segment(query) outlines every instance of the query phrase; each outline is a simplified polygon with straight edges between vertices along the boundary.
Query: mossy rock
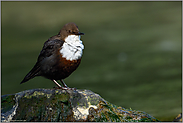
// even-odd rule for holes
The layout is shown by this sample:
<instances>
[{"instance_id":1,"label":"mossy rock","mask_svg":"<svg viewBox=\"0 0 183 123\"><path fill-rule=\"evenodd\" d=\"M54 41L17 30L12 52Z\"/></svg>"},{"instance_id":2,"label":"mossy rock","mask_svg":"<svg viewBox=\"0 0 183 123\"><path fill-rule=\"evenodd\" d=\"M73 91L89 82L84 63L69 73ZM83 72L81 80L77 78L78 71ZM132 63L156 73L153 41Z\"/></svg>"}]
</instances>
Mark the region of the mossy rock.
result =
<instances>
[{"instance_id":1,"label":"mossy rock","mask_svg":"<svg viewBox=\"0 0 183 123\"><path fill-rule=\"evenodd\" d=\"M182 122L182 113L181 113L172 121L175 122Z\"/></svg>"},{"instance_id":2,"label":"mossy rock","mask_svg":"<svg viewBox=\"0 0 183 123\"><path fill-rule=\"evenodd\" d=\"M102 98L97 94L89 90L72 90L50 89L31 89L33 90L28 90L14 94L1 96L1 121L24 121L28 122L35 121L47 121L51 122L68 121L81 121L90 122L88 121L101 122L143 122L141 121L147 122L158 121L157 119L144 112L130 109L126 109L121 107L118 107L108 102Z\"/></svg>"}]
</instances>

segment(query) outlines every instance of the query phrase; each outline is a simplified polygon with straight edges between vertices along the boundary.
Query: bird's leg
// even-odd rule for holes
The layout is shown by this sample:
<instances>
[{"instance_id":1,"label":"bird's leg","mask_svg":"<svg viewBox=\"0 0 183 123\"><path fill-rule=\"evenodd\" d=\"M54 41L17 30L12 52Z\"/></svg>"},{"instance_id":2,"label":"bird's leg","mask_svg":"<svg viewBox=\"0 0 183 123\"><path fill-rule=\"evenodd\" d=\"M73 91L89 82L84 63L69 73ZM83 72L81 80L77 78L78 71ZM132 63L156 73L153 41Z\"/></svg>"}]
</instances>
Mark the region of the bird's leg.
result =
<instances>
[{"instance_id":1,"label":"bird's leg","mask_svg":"<svg viewBox=\"0 0 183 123\"><path fill-rule=\"evenodd\" d=\"M68 88L68 87L64 82L63 80L60 80L64 87Z\"/></svg>"},{"instance_id":2,"label":"bird's leg","mask_svg":"<svg viewBox=\"0 0 183 123\"><path fill-rule=\"evenodd\" d=\"M70 88L65 84L63 80L60 80L64 87L65 88L68 90L76 90L76 88Z\"/></svg>"},{"instance_id":3,"label":"bird's leg","mask_svg":"<svg viewBox=\"0 0 183 123\"><path fill-rule=\"evenodd\" d=\"M61 88L62 86L61 85L57 83L57 81L53 79L53 81L57 86Z\"/></svg>"},{"instance_id":4,"label":"bird's leg","mask_svg":"<svg viewBox=\"0 0 183 123\"><path fill-rule=\"evenodd\" d=\"M57 81L53 79L53 82L58 86L57 90L58 88L61 89L68 89L66 87L62 87L61 85L57 83Z\"/></svg>"}]
</instances>

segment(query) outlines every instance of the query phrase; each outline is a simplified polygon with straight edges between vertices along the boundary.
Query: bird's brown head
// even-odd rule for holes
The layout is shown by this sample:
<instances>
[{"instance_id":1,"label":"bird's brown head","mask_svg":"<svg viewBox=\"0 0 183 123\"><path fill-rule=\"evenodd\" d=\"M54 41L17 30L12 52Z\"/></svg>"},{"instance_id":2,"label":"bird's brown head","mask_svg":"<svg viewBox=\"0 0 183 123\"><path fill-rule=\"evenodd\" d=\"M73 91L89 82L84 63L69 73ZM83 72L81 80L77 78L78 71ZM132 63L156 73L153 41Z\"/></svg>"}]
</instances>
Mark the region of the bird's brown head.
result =
<instances>
[{"instance_id":1,"label":"bird's brown head","mask_svg":"<svg viewBox=\"0 0 183 123\"><path fill-rule=\"evenodd\" d=\"M67 23L67 25L66 23L60 31L58 35L60 35L61 39L62 40L63 40L69 35L84 35L84 33L79 32L78 26L74 23Z\"/></svg>"}]
</instances>

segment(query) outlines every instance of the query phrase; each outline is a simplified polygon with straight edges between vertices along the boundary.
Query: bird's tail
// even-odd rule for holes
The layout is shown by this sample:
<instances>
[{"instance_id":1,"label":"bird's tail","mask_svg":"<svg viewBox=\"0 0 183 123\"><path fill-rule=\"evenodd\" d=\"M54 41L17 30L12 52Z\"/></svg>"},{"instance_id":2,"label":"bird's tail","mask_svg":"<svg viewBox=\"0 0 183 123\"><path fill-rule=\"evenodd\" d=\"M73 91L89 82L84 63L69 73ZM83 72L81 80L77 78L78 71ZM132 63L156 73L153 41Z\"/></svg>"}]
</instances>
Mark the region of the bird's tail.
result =
<instances>
[{"instance_id":1,"label":"bird's tail","mask_svg":"<svg viewBox=\"0 0 183 123\"><path fill-rule=\"evenodd\" d=\"M21 82L20 84L24 83L33 78L36 76L39 76L40 71L40 67L37 63L32 69L24 78Z\"/></svg>"}]
</instances>

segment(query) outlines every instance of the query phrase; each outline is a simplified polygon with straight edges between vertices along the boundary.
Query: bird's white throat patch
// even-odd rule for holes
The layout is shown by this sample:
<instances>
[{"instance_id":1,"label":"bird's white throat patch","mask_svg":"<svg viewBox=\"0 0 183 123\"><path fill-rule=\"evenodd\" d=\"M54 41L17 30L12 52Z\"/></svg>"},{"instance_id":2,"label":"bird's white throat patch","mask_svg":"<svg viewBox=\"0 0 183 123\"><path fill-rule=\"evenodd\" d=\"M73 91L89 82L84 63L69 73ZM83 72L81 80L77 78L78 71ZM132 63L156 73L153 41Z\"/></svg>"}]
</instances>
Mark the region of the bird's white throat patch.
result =
<instances>
[{"instance_id":1,"label":"bird's white throat patch","mask_svg":"<svg viewBox=\"0 0 183 123\"><path fill-rule=\"evenodd\" d=\"M69 35L66 39L65 37L65 42L64 42L62 47L60 51L60 53L63 55L61 56L67 59L65 60L71 60L69 61L76 60L82 57L83 50L82 52L83 48L84 50L84 44L83 46L81 39L80 41L80 36L78 35Z\"/></svg>"}]
</instances>

